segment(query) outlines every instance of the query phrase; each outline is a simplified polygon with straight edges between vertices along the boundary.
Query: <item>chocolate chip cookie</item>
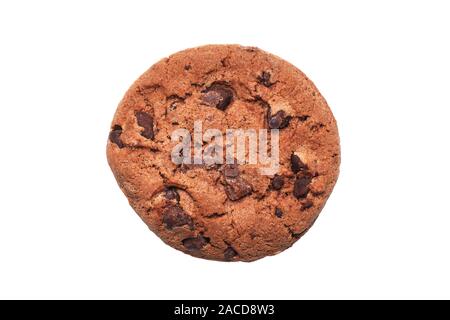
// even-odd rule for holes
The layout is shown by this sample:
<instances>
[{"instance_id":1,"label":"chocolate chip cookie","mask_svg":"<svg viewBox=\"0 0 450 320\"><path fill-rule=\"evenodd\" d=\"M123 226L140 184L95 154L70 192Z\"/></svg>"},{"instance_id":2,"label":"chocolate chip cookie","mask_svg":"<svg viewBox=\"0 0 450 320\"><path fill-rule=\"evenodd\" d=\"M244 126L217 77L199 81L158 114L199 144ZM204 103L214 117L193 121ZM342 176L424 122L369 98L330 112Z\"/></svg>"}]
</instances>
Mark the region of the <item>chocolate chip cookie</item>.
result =
<instances>
[{"instance_id":1,"label":"chocolate chip cookie","mask_svg":"<svg viewBox=\"0 0 450 320\"><path fill-rule=\"evenodd\" d=\"M340 160L339 136L335 120L325 100L311 81L293 65L273 55L256 48L233 45L209 45L178 52L156 63L133 84L119 104L110 129L107 150L108 162L120 187L139 216L165 243L192 256L222 261L251 261L283 251L304 235L319 215L337 180ZM267 137L266 152L260 139L259 147L251 151L248 147L258 138ZM244 134L244 141L233 136L227 141L230 129ZM207 152L212 156L213 161L205 161ZM270 162L258 161L268 156Z\"/></svg>"}]
</instances>

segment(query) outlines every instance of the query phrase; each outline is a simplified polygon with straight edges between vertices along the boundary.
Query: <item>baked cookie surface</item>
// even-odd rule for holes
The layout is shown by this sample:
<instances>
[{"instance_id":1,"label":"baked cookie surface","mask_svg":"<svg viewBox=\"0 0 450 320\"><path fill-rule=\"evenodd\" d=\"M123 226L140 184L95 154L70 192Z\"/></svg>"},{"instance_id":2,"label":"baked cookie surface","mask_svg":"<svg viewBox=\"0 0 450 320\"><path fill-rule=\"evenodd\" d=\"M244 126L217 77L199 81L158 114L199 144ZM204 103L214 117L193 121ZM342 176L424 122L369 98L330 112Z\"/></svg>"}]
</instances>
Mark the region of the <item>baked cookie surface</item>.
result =
<instances>
[{"instance_id":1,"label":"baked cookie surface","mask_svg":"<svg viewBox=\"0 0 450 320\"><path fill-rule=\"evenodd\" d=\"M312 82L298 69L284 60L256 48L233 45L209 45L179 52L156 63L133 84L120 103L113 120L107 146L108 162L120 187L134 209L151 230L170 246L197 257L223 261L251 261L283 251L299 239L313 225L337 181L340 159L339 137L335 120L326 102ZM179 128L194 134L195 123L201 123L203 133L210 128L225 134L227 129L279 131L279 167L274 174L262 174L260 170L268 164L239 162L218 164L194 163L175 163L172 158L173 149L180 141L173 141L173 134ZM192 143L192 154L195 146L205 151L214 140L201 139Z\"/></svg>"}]
</instances>

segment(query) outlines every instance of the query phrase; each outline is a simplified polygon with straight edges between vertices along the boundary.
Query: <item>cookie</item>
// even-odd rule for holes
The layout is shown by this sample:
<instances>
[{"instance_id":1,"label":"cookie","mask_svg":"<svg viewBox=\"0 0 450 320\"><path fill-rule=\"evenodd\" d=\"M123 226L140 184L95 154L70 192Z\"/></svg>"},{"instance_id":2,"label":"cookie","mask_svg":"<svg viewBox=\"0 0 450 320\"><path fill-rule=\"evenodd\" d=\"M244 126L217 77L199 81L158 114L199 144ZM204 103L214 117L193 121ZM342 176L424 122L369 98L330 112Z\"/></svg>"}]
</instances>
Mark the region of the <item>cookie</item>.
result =
<instances>
[{"instance_id":1,"label":"cookie","mask_svg":"<svg viewBox=\"0 0 450 320\"><path fill-rule=\"evenodd\" d=\"M318 217L337 180L340 161L339 137L336 122L325 100L311 81L293 65L273 55L256 48L236 45L208 45L178 52L156 63L131 86L120 103L113 119L107 145L107 159L117 181L132 207L153 232L167 244L192 256L221 261L252 261L281 252L301 238Z\"/></svg>"}]
</instances>

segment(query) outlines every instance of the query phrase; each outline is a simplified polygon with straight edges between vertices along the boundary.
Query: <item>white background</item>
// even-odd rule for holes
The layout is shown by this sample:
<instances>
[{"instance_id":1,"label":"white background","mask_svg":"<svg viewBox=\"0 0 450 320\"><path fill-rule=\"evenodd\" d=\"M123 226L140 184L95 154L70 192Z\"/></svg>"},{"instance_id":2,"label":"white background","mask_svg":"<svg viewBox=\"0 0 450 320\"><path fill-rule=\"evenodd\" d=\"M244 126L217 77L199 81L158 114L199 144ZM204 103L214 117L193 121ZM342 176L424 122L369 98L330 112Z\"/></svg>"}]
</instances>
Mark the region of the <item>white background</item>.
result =
<instances>
[{"instance_id":1,"label":"white background","mask_svg":"<svg viewBox=\"0 0 450 320\"><path fill-rule=\"evenodd\" d=\"M450 95L450 9L447 1L309 1L159 1L1 1L0 9L0 298L255 298L450 298L449 121ZM209 43L236 43L256 46L280 56L302 69L316 84L328 101L338 121L342 144L341 175L334 192L313 229L292 248L281 254L252 263L220 263L191 258L165 245L147 229L130 207L117 185L106 162L105 149L110 122L118 102L131 83L152 64L161 58L182 49Z\"/></svg>"}]
</instances>

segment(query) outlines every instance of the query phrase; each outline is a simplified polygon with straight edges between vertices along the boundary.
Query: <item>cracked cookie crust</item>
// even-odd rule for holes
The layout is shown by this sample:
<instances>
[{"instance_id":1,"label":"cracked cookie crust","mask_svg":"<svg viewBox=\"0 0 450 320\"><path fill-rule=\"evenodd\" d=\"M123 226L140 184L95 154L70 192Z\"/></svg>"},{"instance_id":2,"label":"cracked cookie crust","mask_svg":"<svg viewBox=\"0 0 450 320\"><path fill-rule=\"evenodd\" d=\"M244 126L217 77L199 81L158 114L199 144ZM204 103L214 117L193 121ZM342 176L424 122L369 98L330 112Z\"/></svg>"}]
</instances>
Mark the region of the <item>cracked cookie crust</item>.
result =
<instances>
[{"instance_id":1,"label":"cracked cookie crust","mask_svg":"<svg viewBox=\"0 0 450 320\"><path fill-rule=\"evenodd\" d=\"M159 61L143 74L128 90L118 107L111 125L107 146L107 159L117 181L133 208L152 231L170 246L196 257L224 261L251 261L283 251L304 235L318 217L337 180L340 160L339 137L335 120L325 100L311 81L298 69L282 59L256 48L233 45L209 45L179 52ZM258 164L200 164L176 164L171 161L171 153L175 144L171 139L172 131L182 128L193 131L195 121L202 121L203 130L218 129L223 133L227 129L279 129L280 169L275 175L260 175Z\"/></svg>"}]
</instances>

